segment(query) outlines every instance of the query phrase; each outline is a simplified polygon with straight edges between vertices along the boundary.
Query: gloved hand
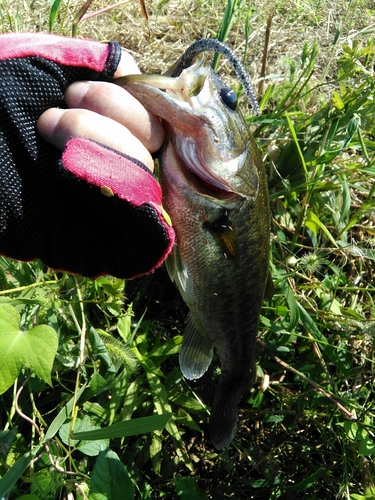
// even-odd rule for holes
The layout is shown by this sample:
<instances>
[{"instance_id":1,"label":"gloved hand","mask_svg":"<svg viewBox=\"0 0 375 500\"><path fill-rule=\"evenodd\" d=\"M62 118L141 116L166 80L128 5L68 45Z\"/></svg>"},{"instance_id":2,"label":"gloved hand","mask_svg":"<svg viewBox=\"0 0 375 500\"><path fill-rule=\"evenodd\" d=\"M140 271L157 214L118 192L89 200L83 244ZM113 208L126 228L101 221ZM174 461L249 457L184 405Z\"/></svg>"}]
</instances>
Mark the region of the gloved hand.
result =
<instances>
[{"instance_id":1,"label":"gloved hand","mask_svg":"<svg viewBox=\"0 0 375 500\"><path fill-rule=\"evenodd\" d=\"M63 152L43 140L37 130L37 121L40 115L49 108L67 108L63 93L69 84L78 80L111 81L121 58L121 47L116 43L102 44L92 41L37 34L7 34L0 37L0 254L20 260L30 260L39 258L50 267L68 271L91 277L106 274L128 279L152 271L164 261L174 244L174 233L168 218L162 208L161 190L150 170L140 161L90 140L76 137L68 141Z\"/></svg>"}]
</instances>

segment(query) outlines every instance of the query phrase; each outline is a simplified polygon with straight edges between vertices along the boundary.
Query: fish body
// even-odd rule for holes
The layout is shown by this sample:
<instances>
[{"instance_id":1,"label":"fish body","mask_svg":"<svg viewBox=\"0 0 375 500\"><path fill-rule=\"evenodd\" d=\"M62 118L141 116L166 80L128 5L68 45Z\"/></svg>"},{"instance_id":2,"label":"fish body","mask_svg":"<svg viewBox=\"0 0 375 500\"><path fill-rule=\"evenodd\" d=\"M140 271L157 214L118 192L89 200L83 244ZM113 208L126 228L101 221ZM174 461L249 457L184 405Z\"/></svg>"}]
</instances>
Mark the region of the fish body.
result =
<instances>
[{"instance_id":1,"label":"fish body","mask_svg":"<svg viewBox=\"0 0 375 500\"><path fill-rule=\"evenodd\" d=\"M240 112L230 108L225 102L226 89L219 78L201 58L175 78L147 75L137 76L127 81L125 88L149 110L163 119L166 129L166 137L160 156L160 182L162 187L164 208L170 216L176 233L176 244L167 262L167 270L190 310L180 353L180 364L183 375L190 380L201 377L210 365L214 346L218 352L221 364L221 377L213 397L210 421L210 437L216 448L221 449L230 444L236 431L238 402L249 389L255 377L255 355L259 316L269 272L269 207L266 175L259 151Z\"/></svg>"}]
</instances>

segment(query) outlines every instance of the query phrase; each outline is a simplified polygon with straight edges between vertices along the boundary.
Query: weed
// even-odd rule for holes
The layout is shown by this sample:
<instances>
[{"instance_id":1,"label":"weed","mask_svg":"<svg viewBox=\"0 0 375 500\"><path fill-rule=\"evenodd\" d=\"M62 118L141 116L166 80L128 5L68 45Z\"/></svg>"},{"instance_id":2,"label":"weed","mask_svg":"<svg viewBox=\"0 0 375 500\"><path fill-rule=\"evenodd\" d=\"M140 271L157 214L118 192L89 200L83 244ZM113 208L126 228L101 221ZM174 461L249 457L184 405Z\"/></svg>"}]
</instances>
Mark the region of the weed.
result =
<instances>
[{"instance_id":1,"label":"weed","mask_svg":"<svg viewBox=\"0 0 375 500\"><path fill-rule=\"evenodd\" d=\"M247 117L267 164L272 212L272 249L271 268L276 292L272 301L264 304L259 330L258 382L240 404L239 431L231 447L218 454L205 437L212 391L218 375L212 367L202 379L188 383L182 378L177 361L186 309L163 270L145 278L127 282L105 276L94 281L48 270L40 262L20 263L1 257L0 289L0 346L14 364L8 371L1 365L0 498L62 498L73 493L77 499L226 498L308 499L312 498L360 500L375 498L374 458L375 454L374 376L375 290L375 198L374 193L375 157L374 70L375 51L373 14L365 2L321 2L281 0L254 4L251 9L242 2L196 2L194 17L206 20L207 32L217 34L223 17L221 35L254 62L249 70L256 74L261 71L262 35L268 18L271 27L267 63L262 70L261 118ZM180 38L189 45L193 28L197 39L202 34L192 21L192 8L162 0L156 5L158 30L143 52L140 31L145 22L141 14L131 16L132 29L117 38L138 53L141 64L148 66L151 53L153 67L174 62L182 51ZM0 3L1 31L36 30L36 26L67 34L81 5L53 3L48 14L45 5L33 2L20 17L20 6ZM77 24L80 35L95 33L98 38L112 38L113 29L122 31L127 7L111 11L113 24L105 23L107 13ZM17 349L9 350L9 339L17 339ZM172 46L156 57L157 46ZM34 361L41 348L45 364ZM165 30L172 12L174 30Z\"/></svg>"}]
</instances>

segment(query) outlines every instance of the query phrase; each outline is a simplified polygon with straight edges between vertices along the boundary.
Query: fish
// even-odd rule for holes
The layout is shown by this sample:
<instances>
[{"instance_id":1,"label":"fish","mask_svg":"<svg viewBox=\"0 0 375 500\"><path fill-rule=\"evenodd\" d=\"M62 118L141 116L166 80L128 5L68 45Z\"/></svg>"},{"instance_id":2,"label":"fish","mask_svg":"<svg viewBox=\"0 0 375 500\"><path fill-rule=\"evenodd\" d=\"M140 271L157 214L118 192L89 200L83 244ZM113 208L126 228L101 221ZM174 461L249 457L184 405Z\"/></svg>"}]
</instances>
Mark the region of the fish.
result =
<instances>
[{"instance_id":1,"label":"fish","mask_svg":"<svg viewBox=\"0 0 375 500\"><path fill-rule=\"evenodd\" d=\"M205 61L203 52L209 50L219 51L233 58L233 51L221 42L203 39L194 43L165 75L129 75L115 80L142 103L145 108L162 119L165 129L165 139L159 158L159 179L162 190L164 208L170 217L176 234L176 244L166 262L167 271L189 309L179 359L182 374L189 380L199 379L210 367L215 347L218 353L221 365L221 375L213 395L209 426L210 438L216 449L220 450L228 446L234 438L238 419L238 403L249 391L256 375L256 343L260 313L265 293L272 296L272 284L269 273L270 219L267 178L260 152L238 107L237 97ZM241 82L257 115L259 110L254 92L248 79L241 76ZM240 69L236 73L246 72L236 57L235 63Z\"/></svg>"}]
</instances>

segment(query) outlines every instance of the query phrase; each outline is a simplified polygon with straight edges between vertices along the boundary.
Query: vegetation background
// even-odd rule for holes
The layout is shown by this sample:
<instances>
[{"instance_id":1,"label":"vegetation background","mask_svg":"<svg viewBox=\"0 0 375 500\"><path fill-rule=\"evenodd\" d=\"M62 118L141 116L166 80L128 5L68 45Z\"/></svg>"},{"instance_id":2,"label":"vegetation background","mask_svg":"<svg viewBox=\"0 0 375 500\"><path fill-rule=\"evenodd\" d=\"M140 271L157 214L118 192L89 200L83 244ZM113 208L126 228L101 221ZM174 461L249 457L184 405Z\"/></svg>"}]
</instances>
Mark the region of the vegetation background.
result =
<instances>
[{"instance_id":1,"label":"vegetation background","mask_svg":"<svg viewBox=\"0 0 375 500\"><path fill-rule=\"evenodd\" d=\"M215 451L206 436L210 397L218 377L216 361L203 379L189 383L181 377L177 360L186 309L163 269L150 277L126 283L106 276L94 281L51 271L38 262L22 263L0 258L0 351L5 354L0 366L0 499L152 499L156 498L205 499L375 499L375 405L374 401L375 267L375 82L375 3L369 0L211 1L194 0L147 2L148 23L137 0L128 0L105 12L79 20L82 4L76 0L0 1L0 31L38 31L78 35L100 40L116 40L129 49L144 72L163 72L196 38L221 35L245 62L260 97L262 116L246 118L263 153L269 178L272 218L272 273L276 290L272 302L264 305L259 329L258 382L239 407L239 430L233 444L222 452ZM87 14L109 7L108 0L94 1ZM239 90L225 62L218 69Z\"/></svg>"}]
</instances>

